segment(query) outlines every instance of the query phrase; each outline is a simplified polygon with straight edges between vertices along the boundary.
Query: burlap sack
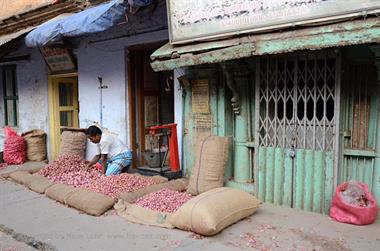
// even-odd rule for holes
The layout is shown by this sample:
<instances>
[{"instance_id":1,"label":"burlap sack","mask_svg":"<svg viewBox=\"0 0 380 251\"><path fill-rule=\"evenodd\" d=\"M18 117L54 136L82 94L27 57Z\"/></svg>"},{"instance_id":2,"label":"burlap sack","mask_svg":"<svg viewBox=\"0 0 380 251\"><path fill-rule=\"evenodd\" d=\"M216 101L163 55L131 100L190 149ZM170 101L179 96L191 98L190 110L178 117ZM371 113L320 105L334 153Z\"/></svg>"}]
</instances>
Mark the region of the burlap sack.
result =
<instances>
[{"instance_id":1,"label":"burlap sack","mask_svg":"<svg viewBox=\"0 0 380 251\"><path fill-rule=\"evenodd\" d=\"M79 188L74 192L69 195L66 199L66 204L77 209L82 211L90 215L99 216L101 215L109 209L115 204L115 199L108 196L85 189Z\"/></svg>"},{"instance_id":2,"label":"burlap sack","mask_svg":"<svg viewBox=\"0 0 380 251\"><path fill-rule=\"evenodd\" d=\"M46 134L43 130L35 129L37 130L32 130L22 134L26 142L27 148L27 159L31 161L41 161L46 159L47 150L46 149Z\"/></svg>"},{"instance_id":3,"label":"burlap sack","mask_svg":"<svg viewBox=\"0 0 380 251\"><path fill-rule=\"evenodd\" d=\"M58 183L55 184L51 186L52 187L47 188L45 192L46 196L63 204L67 204L66 201L68 197L78 189L70 186Z\"/></svg>"},{"instance_id":4,"label":"burlap sack","mask_svg":"<svg viewBox=\"0 0 380 251\"><path fill-rule=\"evenodd\" d=\"M192 169L190 177L189 186L187 192L193 195L197 195L199 194L215 188L222 187L224 183L224 170L228 160L230 137L208 136L208 137L200 139L197 143L195 155L196 156L194 165Z\"/></svg>"},{"instance_id":5,"label":"burlap sack","mask_svg":"<svg viewBox=\"0 0 380 251\"><path fill-rule=\"evenodd\" d=\"M66 155L77 155L83 158L85 157L86 144L87 140L84 129L69 129L71 130L66 130L62 132L61 137L61 142L60 147L59 156Z\"/></svg>"},{"instance_id":6,"label":"burlap sack","mask_svg":"<svg viewBox=\"0 0 380 251\"><path fill-rule=\"evenodd\" d=\"M23 171L14 171L16 172L12 172L9 176L10 178L20 184L24 185L28 183L31 178L32 180L32 176L29 172Z\"/></svg>"},{"instance_id":7,"label":"burlap sack","mask_svg":"<svg viewBox=\"0 0 380 251\"><path fill-rule=\"evenodd\" d=\"M176 180L172 180L168 182L157 184L139 189L133 192L120 194L119 198L129 203L134 203L138 200L137 199L147 194L158 191L165 188L170 189L176 191L184 191L187 189L188 185L188 180L186 179L178 179Z\"/></svg>"},{"instance_id":8,"label":"burlap sack","mask_svg":"<svg viewBox=\"0 0 380 251\"><path fill-rule=\"evenodd\" d=\"M24 171L33 174L37 172L46 166L46 163L44 162L28 162L20 166L11 165L6 168L2 170L0 170L0 177L8 179L11 173L18 171Z\"/></svg>"},{"instance_id":9,"label":"burlap sack","mask_svg":"<svg viewBox=\"0 0 380 251\"><path fill-rule=\"evenodd\" d=\"M190 200L179 208L170 218L170 223L176 227L181 229L195 232L207 236L214 235L221 231L228 226L254 213L258 207L260 203L255 197L243 191L231 188L222 187L224 188L218 188L205 192Z\"/></svg>"},{"instance_id":10,"label":"burlap sack","mask_svg":"<svg viewBox=\"0 0 380 251\"><path fill-rule=\"evenodd\" d=\"M167 228L171 229L175 227L169 223L172 214L168 213L163 213L144 208L140 206L126 202L122 200L119 200L114 207L118 215L130 222L144 225L155 226Z\"/></svg>"},{"instance_id":11,"label":"burlap sack","mask_svg":"<svg viewBox=\"0 0 380 251\"><path fill-rule=\"evenodd\" d=\"M32 176L25 185L31 190L38 193L43 194L47 189L55 184L54 182L50 180L45 177L38 175L32 175Z\"/></svg>"}]
</instances>

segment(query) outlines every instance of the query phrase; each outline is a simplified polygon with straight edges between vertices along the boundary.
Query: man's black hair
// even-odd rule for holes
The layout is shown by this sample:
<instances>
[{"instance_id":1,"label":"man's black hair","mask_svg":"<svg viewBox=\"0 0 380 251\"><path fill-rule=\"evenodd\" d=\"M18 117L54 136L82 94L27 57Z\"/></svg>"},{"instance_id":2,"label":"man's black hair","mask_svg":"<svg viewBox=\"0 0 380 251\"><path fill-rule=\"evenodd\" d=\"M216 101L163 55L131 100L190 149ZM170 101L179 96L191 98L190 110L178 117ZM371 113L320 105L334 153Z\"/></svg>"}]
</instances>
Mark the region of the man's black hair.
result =
<instances>
[{"instance_id":1,"label":"man's black hair","mask_svg":"<svg viewBox=\"0 0 380 251\"><path fill-rule=\"evenodd\" d=\"M96 126L92 125L93 126L88 127L86 130L85 134L91 136L102 135L102 131Z\"/></svg>"}]
</instances>

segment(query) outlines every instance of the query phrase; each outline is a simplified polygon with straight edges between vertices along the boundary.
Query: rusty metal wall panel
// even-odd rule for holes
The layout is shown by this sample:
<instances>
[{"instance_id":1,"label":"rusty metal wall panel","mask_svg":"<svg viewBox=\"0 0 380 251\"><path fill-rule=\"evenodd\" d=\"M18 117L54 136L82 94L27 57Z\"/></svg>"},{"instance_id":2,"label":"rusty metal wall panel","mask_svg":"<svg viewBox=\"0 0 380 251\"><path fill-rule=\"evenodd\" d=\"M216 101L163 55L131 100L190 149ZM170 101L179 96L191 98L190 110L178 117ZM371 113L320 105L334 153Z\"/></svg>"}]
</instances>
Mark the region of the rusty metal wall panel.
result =
<instances>
[{"instance_id":1,"label":"rusty metal wall panel","mask_svg":"<svg viewBox=\"0 0 380 251\"><path fill-rule=\"evenodd\" d=\"M292 149L265 147L260 147L258 151L258 180L258 189L257 194L260 199L266 202L278 205L284 205L310 211L321 213L328 213L333 193L333 188L334 170L333 164L334 155L332 151L320 151L314 150L296 149L294 162L291 153Z\"/></svg>"}]
</instances>

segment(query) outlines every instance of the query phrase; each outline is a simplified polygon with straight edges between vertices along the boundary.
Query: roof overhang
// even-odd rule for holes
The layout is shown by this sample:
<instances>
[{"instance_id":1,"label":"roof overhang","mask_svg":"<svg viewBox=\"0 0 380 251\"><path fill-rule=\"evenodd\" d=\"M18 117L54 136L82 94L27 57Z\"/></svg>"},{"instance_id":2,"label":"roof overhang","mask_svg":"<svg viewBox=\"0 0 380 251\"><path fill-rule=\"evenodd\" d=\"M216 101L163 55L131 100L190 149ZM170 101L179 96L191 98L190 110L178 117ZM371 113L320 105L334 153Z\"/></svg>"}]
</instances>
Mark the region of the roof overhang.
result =
<instances>
[{"instance_id":1,"label":"roof overhang","mask_svg":"<svg viewBox=\"0 0 380 251\"><path fill-rule=\"evenodd\" d=\"M317 50L325 48L362 44L375 43L380 43L380 19L377 17L360 20L350 21L315 27L307 27L290 31L269 33L256 35L250 35L222 40L205 42L180 46L174 46L168 43L157 50L151 55L151 65L154 71L162 71L189 66L217 63L236 59L262 55L285 53L302 50Z\"/></svg>"},{"instance_id":2,"label":"roof overhang","mask_svg":"<svg viewBox=\"0 0 380 251\"><path fill-rule=\"evenodd\" d=\"M71 15L60 20L53 21L51 20L40 25L26 36L25 40L27 47L32 47L43 46L57 41L65 37L74 37L99 32L106 30L116 25L121 19L125 17L125 9L124 0L113 0L113 1L99 5Z\"/></svg>"}]
</instances>

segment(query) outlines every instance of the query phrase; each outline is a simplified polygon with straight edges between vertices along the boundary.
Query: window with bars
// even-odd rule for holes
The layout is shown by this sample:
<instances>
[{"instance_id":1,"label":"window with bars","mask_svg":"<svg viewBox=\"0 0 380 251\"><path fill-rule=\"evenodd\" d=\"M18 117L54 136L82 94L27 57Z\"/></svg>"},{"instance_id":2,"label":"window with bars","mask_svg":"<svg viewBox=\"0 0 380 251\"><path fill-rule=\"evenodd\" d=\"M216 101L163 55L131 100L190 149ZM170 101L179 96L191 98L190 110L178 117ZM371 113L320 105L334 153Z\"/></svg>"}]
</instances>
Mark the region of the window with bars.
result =
<instances>
[{"instance_id":1,"label":"window with bars","mask_svg":"<svg viewBox=\"0 0 380 251\"><path fill-rule=\"evenodd\" d=\"M4 102L4 121L5 125L16 127L18 126L18 93L16 79L16 65L11 65L9 66L5 66L1 67L2 73L3 98Z\"/></svg>"}]
</instances>

